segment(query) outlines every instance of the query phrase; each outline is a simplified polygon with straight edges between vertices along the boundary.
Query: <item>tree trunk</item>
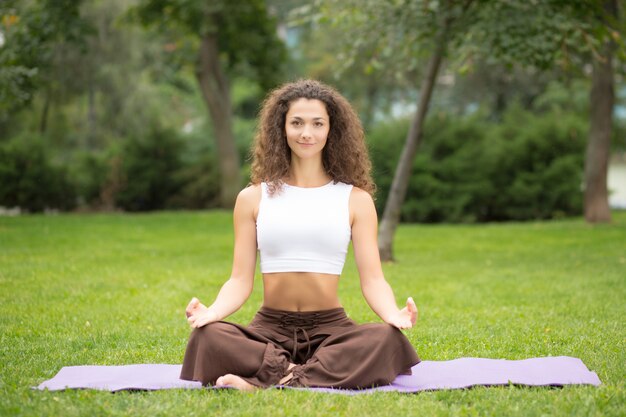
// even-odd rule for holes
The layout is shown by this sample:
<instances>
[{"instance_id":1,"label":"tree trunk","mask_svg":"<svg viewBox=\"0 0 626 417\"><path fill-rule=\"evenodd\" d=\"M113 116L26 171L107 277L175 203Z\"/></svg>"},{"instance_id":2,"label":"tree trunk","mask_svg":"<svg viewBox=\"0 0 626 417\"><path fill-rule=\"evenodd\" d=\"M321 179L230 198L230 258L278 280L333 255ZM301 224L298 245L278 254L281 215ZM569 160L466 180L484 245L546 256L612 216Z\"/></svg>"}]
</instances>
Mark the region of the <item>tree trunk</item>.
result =
<instances>
[{"instance_id":1,"label":"tree trunk","mask_svg":"<svg viewBox=\"0 0 626 417\"><path fill-rule=\"evenodd\" d=\"M220 180L220 205L224 208L232 208L241 186L240 162L236 147L234 135L232 129L232 112L230 98L230 89L225 75L220 65L219 56L217 33L203 35L200 48L198 64L196 75L203 97L208 108L213 125L219 164Z\"/></svg>"},{"instance_id":2,"label":"tree trunk","mask_svg":"<svg viewBox=\"0 0 626 417\"><path fill-rule=\"evenodd\" d=\"M611 215L608 203L607 175L610 152L610 140L612 125L612 118L614 103L614 88L612 58L615 45L613 41L609 39L602 47L602 58L593 60L592 84L590 96L590 128L586 152L585 161L584 212L586 221L590 223L610 222ZM604 4L605 12L617 20L617 0L608 0Z\"/></svg>"},{"instance_id":3,"label":"tree trunk","mask_svg":"<svg viewBox=\"0 0 626 417\"><path fill-rule=\"evenodd\" d=\"M426 76L421 85L418 107L407 135L404 147L396 169L380 226L380 230L378 238L379 252L382 261L393 261L393 239L400 219L401 207L405 199L414 158L422 137L423 125L438 72L446 49L448 25L446 24L443 28L429 62Z\"/></svg>"}]
</instances>

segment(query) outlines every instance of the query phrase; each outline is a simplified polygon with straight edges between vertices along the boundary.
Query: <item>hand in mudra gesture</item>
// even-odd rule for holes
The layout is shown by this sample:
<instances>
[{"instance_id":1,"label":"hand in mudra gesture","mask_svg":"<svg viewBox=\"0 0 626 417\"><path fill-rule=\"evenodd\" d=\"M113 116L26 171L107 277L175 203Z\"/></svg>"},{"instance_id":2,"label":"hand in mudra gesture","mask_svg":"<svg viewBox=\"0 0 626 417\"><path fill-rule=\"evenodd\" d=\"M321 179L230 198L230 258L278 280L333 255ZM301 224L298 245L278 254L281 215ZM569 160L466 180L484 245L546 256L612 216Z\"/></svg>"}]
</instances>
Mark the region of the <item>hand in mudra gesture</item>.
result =
<instances>
[{"instance_id":1,"label":"hand in mudra gesture","mask_svg":"<svg viewBox=\"0 0 626 417\"><path fill-rule=\"evenodd\" d=\"M418 310L416 305L412 297L409 297L404 308L398 311L398 313L389 320L389 324L393 325L399 329L407 329L412 328L416 321L418 317Z\"/></svg>"},{"instance_id":2,"label":"hand in mudra gesture","mask_svg":"<svg viewBox=\"0 0 626 417\"><path fill-rule=\"evenodd\" d=\"M186 314L188 323L190 324L192 328L198 328L219 320L219 318L215 311L208 308L203 304L196 298L194 297L189 303L186 309Z\"/></svg>"}]
</instances>

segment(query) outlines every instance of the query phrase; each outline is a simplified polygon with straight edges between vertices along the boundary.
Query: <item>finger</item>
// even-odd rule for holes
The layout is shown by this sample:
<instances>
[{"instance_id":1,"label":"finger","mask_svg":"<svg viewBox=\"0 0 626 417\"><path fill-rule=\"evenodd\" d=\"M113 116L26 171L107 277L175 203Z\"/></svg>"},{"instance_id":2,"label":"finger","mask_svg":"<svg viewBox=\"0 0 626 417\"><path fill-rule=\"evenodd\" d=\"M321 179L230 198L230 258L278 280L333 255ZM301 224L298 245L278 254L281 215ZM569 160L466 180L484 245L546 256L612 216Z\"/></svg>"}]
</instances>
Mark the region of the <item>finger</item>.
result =
<instances>
[{"instance_id":1,"label":"finger","mask_svg":"<svg viewBox=\"0 0 626 417\"><path fill-rule=\"evenodd\" d=\"M196 321L195 326L197 328L203 327L204 326L211 322L211 321L209 318L203 317Z\"/></svg>"},{"instance_id":2,"label":"finger","mask_svg":"<svg viewBox=\"0 0 626 417\"><path fill-rule=\"evenodd\" d=\"M194 309L198 306L199 302L199 300L195 297L193 297L186 307L186 313L187 317L191 316Z\"/></svg>"},{"instance_id":3,"label":"finger","mask_svg":"<svg viewBox=\"0 0 626 417\"><path fill-rule=\"evenodd\" d=\"M193 297L190 301L187 306L187 310L191 310L197 306L199 302L199 300L195 297Z\"/></svg>"},{"instance_id":4,"label":"finger","mask_svg":"<svg viewBox=\"0 0 626 417\"><path fill-rule=\"evenodd\" d=\"M412 325L413 324L414 324L418 317L419 313L416 305L412 297L407 298L407 308L411 314L410 313Z\"/></svg>"},{"instance_id":5,"label":"finger","mask_svg":"<svg viewBox=\"0 0 626 417\"><path fill-rule=\"evenodd\" d=\"M415 322L415 315L413 312L409 312L409 315L404 317L403 320L403 327L404 329L408 329L412 328Z\"/></svg>"},{"instance_id":6,"label":"finger","mask_svg":"<svg viewBox=\"0 0 626 417\"><path fill-rule=\"evenodd\" d=\"M197 327L202 327L208 324L216 321L217 317L215 313L211 311L210 311L206 314L205 314L198 319L196 323Z\"/></svg>"},{"instance_id":7,"label":"finger","mask_svg":"<svg viewBox=\"0 0 626 417\"><path fill-rule=\"evenodd\" d=\"M188 323L192 323L196 320L196 316L193 315L189 315L187 319Z\"/></svg>"},{"instance_id":8,"label":"finger","mask_svg":"<svg viewBox=\"0 0 626 417\"><path fill-rule=\"evenodd\" d=\"M407 298L406 306L406 310L408 318L411 322L414 322L416 318L416 307L414 302L410 296L409 298Z\"/></svg>"},{"instance_id":9,"label":"finger","mask_svg":"<svg viewBox=\"0 0 626 417\"><path fill-rule=\"evenodd\" d=\"M393 326L401 330L405 329L406 328L407 320L399 319L391 323Z\"/></svg>"}]
</instances>

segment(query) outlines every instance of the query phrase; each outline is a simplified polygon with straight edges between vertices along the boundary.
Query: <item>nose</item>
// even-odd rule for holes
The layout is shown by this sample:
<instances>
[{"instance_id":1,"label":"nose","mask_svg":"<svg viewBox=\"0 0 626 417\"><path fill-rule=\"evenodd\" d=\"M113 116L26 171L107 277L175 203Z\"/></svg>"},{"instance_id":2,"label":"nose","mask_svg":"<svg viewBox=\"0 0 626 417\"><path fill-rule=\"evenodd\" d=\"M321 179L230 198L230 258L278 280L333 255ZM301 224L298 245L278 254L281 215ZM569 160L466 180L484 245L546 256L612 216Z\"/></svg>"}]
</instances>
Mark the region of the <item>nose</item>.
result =
<instances>
[{"instance_id":1,"label":"nose","mask_svg":"<svg viewBox=\"0 0 626 417\"><path fill-rule=\"evenodd\" d=\"M306 124L303 128L301 135L302 138L305 138L309 139L313 136L311 136L310 127L307 125Z\"/></svg>"}]
</instances>

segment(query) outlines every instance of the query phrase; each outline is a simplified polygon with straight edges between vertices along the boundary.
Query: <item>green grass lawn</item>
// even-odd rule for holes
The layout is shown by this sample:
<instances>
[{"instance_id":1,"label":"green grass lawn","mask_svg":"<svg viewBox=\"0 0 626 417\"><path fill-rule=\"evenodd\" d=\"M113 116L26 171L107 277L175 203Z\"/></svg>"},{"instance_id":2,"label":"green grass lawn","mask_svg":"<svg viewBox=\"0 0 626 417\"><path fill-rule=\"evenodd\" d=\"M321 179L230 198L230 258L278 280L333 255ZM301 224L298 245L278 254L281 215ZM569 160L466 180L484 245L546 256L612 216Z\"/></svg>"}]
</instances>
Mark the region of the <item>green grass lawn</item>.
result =
<instances>
[{"instance_id":1,"label":"green grass lawn","mask_svg":"<svg viewBox=\"0 0 626 417\"><path fill-rule=\"evenodd\" d=\"M269 390L251 394L205 390L112 393L91 391L42 392L29 389L54 375L62 366L90 364L181 363L189 330L184 317L184 306L193 295L209 303L230 272L232 241L231 214L222 212L202 213L161 213L145 215L71 215L0 218L0 415L51 416L93 415L172 416L256 415L271 416L330 415L360 416L375 415L404 416L465 415L626 415L626 213L615 213L612 225L589 226L579 219L536 223L438 226L404 225L398 231L395 248L398 263L383 268L400 304L410 295L414 297L422 313L417 326L406 333L423 359L442 360L465 357L522 359L527 357L568 355L579 358L602 379L602 387L530 388L512 386L411 394L381 393L352 397L315 393ZM341 280L340 297L350 316L360 322L377 320L360 295L356 267L350 254ZM261 282L258 276L252 298L230 319L246 324L261 304Z\"/></svg>"}]
</instances>

